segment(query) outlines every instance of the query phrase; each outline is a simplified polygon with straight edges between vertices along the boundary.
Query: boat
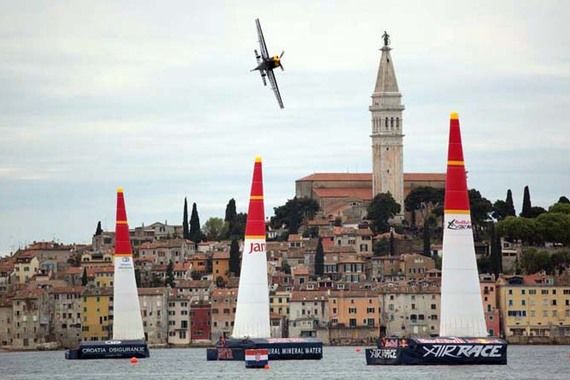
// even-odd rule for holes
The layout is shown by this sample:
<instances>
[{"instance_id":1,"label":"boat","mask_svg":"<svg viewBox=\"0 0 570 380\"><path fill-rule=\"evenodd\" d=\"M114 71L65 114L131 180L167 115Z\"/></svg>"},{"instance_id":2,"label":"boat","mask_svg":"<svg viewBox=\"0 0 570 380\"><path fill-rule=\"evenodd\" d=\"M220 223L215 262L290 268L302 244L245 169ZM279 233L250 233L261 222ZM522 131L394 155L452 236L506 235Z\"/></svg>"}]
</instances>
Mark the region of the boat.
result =
<instances>
[{"instance_id":1,"label":"boat","mask_svg":"<svg viewBox=\"0 0 570 380\"><path fill-rule=\"evenodd\" d=\"M113 294L113 339L105 341L82 341L78 348L65 351L65 359L96 359L119 358L148 358L150 354L145 338L134 271L134 265L125 205L123 189L119 187L117 194L115 242Z\"/></svg>"},{"instance_id":2,"label":"boat","mask_svg":"<svg viewBox=\"0 0 570 380\"><path fill-rule=\"evenodd\" d=\"M322 358L322 340L315 338L270 338L270 310L267 265L265 220L262 171L262 162L261 157L256 157L253 173L242 258L234 326L231 338L221 337L214 348L207 348L207 360L245 360L245 349L267 349L269 354L269 360L318 360Z\"/></svg>"},{"instance_id":3,"label":"boat","mask_svg":"<svg viewBox=\"0 0 570 380\"><path fill-rule=\"evenodd\" d=\"M379 340L377 348L366 349L366 364L371 365L412 365L507 364L507 343L502 338L488 337L485 321L475 254L465 167L458 114L452 112L450 119L449 141L444 206L443 262L442 269L440 331L440 336L427 338L413 337L405 339L385 337Z\"/></svg>"}]
</instances>

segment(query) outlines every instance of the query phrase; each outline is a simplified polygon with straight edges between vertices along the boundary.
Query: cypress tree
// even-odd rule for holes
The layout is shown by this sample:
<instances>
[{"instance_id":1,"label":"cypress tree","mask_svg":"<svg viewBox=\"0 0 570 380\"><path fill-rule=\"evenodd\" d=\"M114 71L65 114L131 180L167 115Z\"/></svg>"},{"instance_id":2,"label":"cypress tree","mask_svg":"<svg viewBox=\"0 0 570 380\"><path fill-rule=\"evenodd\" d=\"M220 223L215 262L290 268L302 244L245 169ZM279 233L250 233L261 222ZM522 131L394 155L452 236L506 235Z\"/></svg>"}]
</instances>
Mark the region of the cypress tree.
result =
<instances>
[{"instance_id":1,"label":"cypress tree","mask_svg":"<svg viewBox=\"0 0 570 380\"><path fill-rule=\"evenodd\" d=\"M237 240L236 239L232 239L230 249L229 267L230 273L233 273L236 277L240 275L240 259L239 244Z\"/></svg>"},{"instance_id":2,"label":"cypress tree","mask_svg":"<svg viewBox=\"0 0 570 380\"><path fill-rule=\"evenodd\" d=\"M189 231L188 216L188 212L187 201L186 196L184 200L183 219L183 238L185 239L189 239Z\"/></svg>"},{"instance_id":3,"label":"cypress tree","mask_svg":"<svg viewBox=\"0 0 570 380\"><path fill-rule=\"evenodd\" d=\"M236 209L235 199L231 198L226 206L224 222L232 223L235 219L237 214Z\"/></svg>"},{"instance_id":4,"label":"cypress tree","mask_svg":"<svg viewBox=\"0 0 570 380\"><path fill-rule=\"evenodd\" d=\"M497 276L502 272L502 253L501 240L500 236L496 232L495 223L491 223L491 227L490 250L491 248L490 257L490 264L491 272Z\"/></svg>"},{"instance_id":5,"label":"cypress tree","mask_svg":"<svg viewBox=\"0 0 570 380\"><path fill-rule=\"evenodd\" d=\"M516 216L516 212L514 206L513 198L512 197L512 193L511 189L507 189L506 206L507 216Z\"/></svg>"},{"instance_id":6,"label":"cypress tree","mask_svg":"<svg viewBox=\"0 0 570 380\"><path fill-rule=\"evenodd\" d=\"M81 281L82 281L82 286L86 286L88 283L88 275L87 277L86 267L84 267L84 268Z\"/></svg>"},{"instance_id":7,"label":"cypress tree","mask_svg":"<svg viewBox=\"0 0 570 380\"><path fill-rule=\"evenodd\" d=\"M98 221L98 223L96 229L95 236L98 236L102 234L103 232L102 228L101 227L101 221Z\"/></svg>"},{"instance_id":8,"label":"cypress tree","mask_svg":"<svg viewBox=\"0 0 570 380\"><path fill-rule=\"evenodd\" d=\"M166 271L166 278L165 285L171 287L172 289L175 285L174 278L174 273L173 268L174 270L174 265L172 260L170 260Z\"/></svg>"},{"instance_id":9,"label":"cypress tree","mask_svg":"<svg viewBox=\"0 0 570 380\"><path fill-rule=\"evenodd\" d=\"M196 244L197 244L201 241L202 241L203 236L201 230L200 224L196 203L193 203L190 221L189 238Z\"/></svg>"},{"instance_id":10,"label":"cypress tree","mask_svg":"<svg viewBox=\"0 0 570 380\"><path fill-rule=\"evenodd\" d=\"M324 273L324 251L322 243L322 238L319 237L315 256L315 263L314 272L316 276L322 276Z\"/></svg>"},{"instance_id":11,"label":"cypress tree","mask_svg":"<svg viewBox=\"0 0 570 380\"><path fill-rule=\"evenodd\" d=\"M429 221L429 217L424 218L423 235L423 251L422 253L424 256L431 257L431 238Z\"/></svg>"},{"instance_id":12,"label":"cypress tree","mask_svg":"<svg viewBox=\"0 0 570 380\"><path fill-rule=\"evenodd\" d=\"M390 256L394 256L395 254L395 248L394 231L392 227L390 230L390 231L389 250L390 248L389 254Z\"/></svg>"},{"instance_id":13,"label":"cypress tree","mask_svg":"<svg viewBox=\"0 0 570 380\"><path fill-rule=\"evenodd\" d=\"M522 210L520 216L527 218L531 217L532 216L531 209L532 208L530 196L529 187L525 186L524 190L523 201Z\"/></svg>"}]
</instances>

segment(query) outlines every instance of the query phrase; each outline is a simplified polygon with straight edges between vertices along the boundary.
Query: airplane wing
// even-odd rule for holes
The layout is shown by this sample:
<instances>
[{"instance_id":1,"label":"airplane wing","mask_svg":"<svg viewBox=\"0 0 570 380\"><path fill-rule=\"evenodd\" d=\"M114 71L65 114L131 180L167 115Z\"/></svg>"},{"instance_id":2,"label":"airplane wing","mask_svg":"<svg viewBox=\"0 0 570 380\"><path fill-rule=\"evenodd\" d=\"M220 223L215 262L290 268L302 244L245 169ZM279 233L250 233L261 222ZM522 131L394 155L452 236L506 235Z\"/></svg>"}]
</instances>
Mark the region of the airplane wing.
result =
<instances>
[{"instance_id":1,"label":"airplane wing","mask_svg":"<svg viewBox=\"0 0 570 380\"><path fill-rule=\"evenodd\" d=\"M254 20L256 23L258 34L260 48L262 57L265 59L269 59L269 55L268 52L263 35L263 33L260 24L259 19Z\"/></svg>"},{"instance_id":2,"label":"airplane wing","mask_svg":"<svg viewBox=\"0 0 570 380\"><path fill-rule=\"evenodd\" d=\"M270 83L280 107L281 108L283 109L284 107L281 97L276 80L273 70L267 70L266 73Z\"/></svg>"}]
</instances>

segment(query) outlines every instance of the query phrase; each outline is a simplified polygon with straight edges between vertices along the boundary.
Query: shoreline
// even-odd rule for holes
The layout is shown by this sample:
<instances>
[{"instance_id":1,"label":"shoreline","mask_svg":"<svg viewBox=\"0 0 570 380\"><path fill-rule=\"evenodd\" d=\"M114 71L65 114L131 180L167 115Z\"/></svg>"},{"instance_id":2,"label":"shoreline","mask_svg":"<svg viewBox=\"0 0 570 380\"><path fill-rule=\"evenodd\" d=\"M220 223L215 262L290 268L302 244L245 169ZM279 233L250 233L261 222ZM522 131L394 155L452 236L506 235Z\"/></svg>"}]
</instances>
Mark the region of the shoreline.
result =
<instances>
[{"instance_id":1,"label":"shoreline","mask_svg":"<svg viewBox=\"0 0 570 380\"><path fill-rule=\"evenodd\" d=\"M510 346L566 346L570 345L570 336L569 339L564 339L565 342L558 341L556 342L544 342L540 341L526 342L508 342L509 347ZM192 344L188 345L149 345L149 349L155 350L172 349L205 348L215 348L215 344ZM65 352L66 348L33 348L35 349L13 348L4 346L0 348L0 352L29 352L58 351ZM332 345L323 343L323 347L345 347L366 348L375 347L375 344L352 344Z\"/></svg>"}]
</instances>

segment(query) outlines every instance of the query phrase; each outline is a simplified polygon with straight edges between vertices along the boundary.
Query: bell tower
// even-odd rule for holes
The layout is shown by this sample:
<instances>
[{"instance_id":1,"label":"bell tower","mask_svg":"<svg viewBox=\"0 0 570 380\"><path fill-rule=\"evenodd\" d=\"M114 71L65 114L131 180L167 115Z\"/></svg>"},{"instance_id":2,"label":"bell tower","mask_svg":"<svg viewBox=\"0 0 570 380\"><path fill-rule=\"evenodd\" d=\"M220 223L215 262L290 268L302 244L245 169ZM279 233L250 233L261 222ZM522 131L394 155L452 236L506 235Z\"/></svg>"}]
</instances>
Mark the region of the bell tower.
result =
<instances>
[{"instance_id":1,"label":"bell tower","mask_svg":"<svg viewBox=\"0 0 570 380\"><path fill-rule=\"evenodd\" d=\"M403 151L403 122L402 113L405 107L401 102L401 95L399 91L391 56L390 37L385 31L382 37L384 44L381 49L381 57L374 91L371 97L373 102L369 108L371 114L372 132L371 137L372 141L373 179L373 196L382 193L390 192L394 199L401 207L400 214L404 214Z\"/></svg>"}]
</instances>

